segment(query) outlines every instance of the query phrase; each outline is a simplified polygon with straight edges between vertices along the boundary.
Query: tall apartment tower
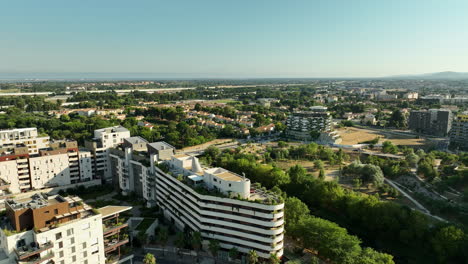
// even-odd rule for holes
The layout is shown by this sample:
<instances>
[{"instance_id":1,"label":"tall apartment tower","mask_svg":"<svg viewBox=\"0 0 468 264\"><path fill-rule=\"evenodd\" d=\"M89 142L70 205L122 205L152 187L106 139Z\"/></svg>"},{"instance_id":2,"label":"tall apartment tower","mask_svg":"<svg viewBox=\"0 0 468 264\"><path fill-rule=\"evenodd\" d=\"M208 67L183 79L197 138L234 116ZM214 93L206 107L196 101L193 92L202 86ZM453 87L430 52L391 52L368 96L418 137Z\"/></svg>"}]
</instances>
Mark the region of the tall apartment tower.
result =
<instances>
[{"instance_id":1,"label":"tall apartment tower","mask_svg":"<svg viewBox=\"0 0 468 264\"><path fill-rule=\"evenodd\" d=\"M460 150L468 150L468 112L465 112L465 113L458 115L452 125L452 128L450 134L450 143L451 147Z\"/></svg>"},{"instance_id":2,"label":"tall apartment tower","mask_svg":"<svg viewBox=\"0 0 468 264\"><path fill-rule=\"evenodd\" d=\"M95 178L101 178L104 182L109 183L113 181L113 179L110 168L109 150L117 146L122 143L124 139L130 137L130 131L122 126L117 126L113 127L99 129L94 131L94 138L90 141L85 141L85 147L90 150L94 158L93 171L95 175Z\"/></svg>"},{"instance_id":3,"label":"tall apartment tower","mask_svg":"<svg viewBox=\"0 0 468 264\"><path fill-rule=\"evenodd\" d=\"M131 209L131 207L109 206L96 210L87 205L78 197L63 197L59 195L51 196L39 193L27 198L5 201L5 216L0 219L1 228L0 233L0 263L54 263L58 264L75 263L85 264L100 263L117 263L124 258L120 252L120 248L129 242L128 237L125 233L127 224L119 224L118 219L119 213ZM130 255L126 259L130 259L134 256Z\"/></svg>"},{"instance_id":4,"label":"tall apartment tower","mask_svg":"<svg viewBox=\"0 0 468 264\"><path fill-rule=\"evenodd\" d=\"M449 135L450 130L452 126L452 112L447 109L431 109L429 110L415 110L410 112L409 120L408 124L410 129L416 132L435 136L439 136L444 137Z\"/></svg>"}]
</instances>

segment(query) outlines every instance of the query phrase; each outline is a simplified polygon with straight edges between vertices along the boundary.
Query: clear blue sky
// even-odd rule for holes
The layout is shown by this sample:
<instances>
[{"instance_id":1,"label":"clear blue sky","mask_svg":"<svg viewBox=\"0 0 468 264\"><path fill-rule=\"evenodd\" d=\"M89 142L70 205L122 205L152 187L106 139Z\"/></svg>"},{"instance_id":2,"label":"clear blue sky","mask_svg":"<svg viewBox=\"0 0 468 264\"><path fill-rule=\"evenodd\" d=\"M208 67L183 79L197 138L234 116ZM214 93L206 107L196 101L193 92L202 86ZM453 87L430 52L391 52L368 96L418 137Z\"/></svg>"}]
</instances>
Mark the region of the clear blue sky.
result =
<instances>
[{"instance_id":1,"label":"clear blue sky","mask_svg":"<svg viewBox=\"0 0 468 264\"><path fill-rule=\"evenodd\" d=\"M150 0L146 1L94 0L65 1L33 0L0 0L0 72L77 72L154 73L171 76L190 77L365 77L445 71L468 71L468 1L464 0L322 0L185 0Z\"/></svg>"}]
</instances>

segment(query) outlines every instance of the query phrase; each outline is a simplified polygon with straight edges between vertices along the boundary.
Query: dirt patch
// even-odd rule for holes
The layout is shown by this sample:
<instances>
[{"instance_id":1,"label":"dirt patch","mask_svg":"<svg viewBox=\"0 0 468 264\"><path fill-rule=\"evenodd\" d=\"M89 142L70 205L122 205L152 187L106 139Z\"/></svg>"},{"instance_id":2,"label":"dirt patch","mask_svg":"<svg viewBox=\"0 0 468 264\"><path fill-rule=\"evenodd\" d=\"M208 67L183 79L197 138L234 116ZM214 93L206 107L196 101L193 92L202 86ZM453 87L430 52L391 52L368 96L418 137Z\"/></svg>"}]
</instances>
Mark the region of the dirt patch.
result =
<instances>
[{"instance_id":1,"label":"dirt patch","mask_svg":"<svg viewBox=\"0 0 468 264\"><path fill-rule=\"evenodd\" d=\"M372 140L376 138L376 137L380 137L379 143L386 141L390 141L396 145L423 145L427 143L425 139L415 138L415 136L399 134L391 133L387 131L382 131L353 127L344 127L337 130L343 141L339 144L346 145L353 145Z\"/></svg>"}]
</instances>

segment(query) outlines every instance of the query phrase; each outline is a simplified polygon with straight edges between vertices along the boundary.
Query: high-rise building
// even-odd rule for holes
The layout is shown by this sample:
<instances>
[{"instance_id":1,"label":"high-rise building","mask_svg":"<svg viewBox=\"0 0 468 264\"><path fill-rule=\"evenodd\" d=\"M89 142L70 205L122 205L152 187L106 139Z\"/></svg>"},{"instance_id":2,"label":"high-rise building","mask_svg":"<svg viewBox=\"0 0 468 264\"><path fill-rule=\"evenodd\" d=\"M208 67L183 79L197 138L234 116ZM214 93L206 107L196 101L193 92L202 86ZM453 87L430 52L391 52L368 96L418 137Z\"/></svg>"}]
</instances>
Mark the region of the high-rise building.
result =
<instances>
[{"instance_id":1,"label":"high-rise building","mask_svg":"<svg viewBox=\"0 0 468 264\"><path fill-rule=\"evenodd\" d=\"M110 164L109 153L109 149L117 146L123 143L123 138L130 138L130 131L122 126L116 126L112 127L100 129L94 131L94 138L90 141L86 141L85 144L86 148L90 150L93 156L94 160L93 169L95 176L102 179L106 182L110 183L113 179L111 172L109 168Z\"/></svg>"},{"instance_id":2,"label":"high-rise building","mask_svg":"<svg viewBox=\"0 0 468 264\"><path fill-rule=\"evenodd\" d=\"M460 150L468 150L468 114L466 111L465 113L458 115L452 125L452 128L450 134L450 143L451 147Z\"/></svg>"},{"instance_id":3,"label":"high-rise building","mask_svg":"<svg viewBox=\"0 0 468 264\"><path fill-rule=\"evenodd\" d=\"M129 242L128 235L124 232L128 225L124 223L120 223L118 219L119 213L131 209L131 207L109 206L96 210L91 208L78 197L63 197L59 195L51 196L39 193L30 197L6 201L4 215L0 221L1 228L0 233L0 263L55 263L59 264L72 263L81 263L85 264L98 263L118 263L125 260L120 253L120 248ZM131 259L133 255L128 255L126 259Z\"/></svg>"},{"instance_id":4,"label":"high-rise building","mask_svg":"<svg viewBox=\"0 0 468 264\"><path fill-rule=\"evenodd\" d=\"M432 109L428 110L414 110L410 112L408 124L409 128L414 131L420 133L431 135L444 137L449 135L449 132L452 126L452 119L453 119L451 111L447 109Z\"/></svg>"}]
</instances>

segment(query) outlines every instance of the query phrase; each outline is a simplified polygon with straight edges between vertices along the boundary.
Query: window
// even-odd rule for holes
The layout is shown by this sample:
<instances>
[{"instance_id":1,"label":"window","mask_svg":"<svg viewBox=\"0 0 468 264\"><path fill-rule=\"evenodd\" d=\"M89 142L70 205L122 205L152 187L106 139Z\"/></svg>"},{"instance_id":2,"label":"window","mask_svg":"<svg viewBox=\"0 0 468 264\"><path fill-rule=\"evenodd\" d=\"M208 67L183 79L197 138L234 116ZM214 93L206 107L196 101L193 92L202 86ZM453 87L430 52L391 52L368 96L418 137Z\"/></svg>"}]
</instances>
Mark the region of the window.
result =
<instances>
[{"instance_id":1,"label":"window","mask_svg":"<svg viewBox=\"0 0 468 264\"><path fill-rule=\"evenodd\" d=\"M86 242L83 242L82 244L82 248L85 249L87 246Z\"/></svg>"},{"instance_id":2,"label":"window","mask_svg":"<svg viewBox=\"0 0 468 264\"><path fill-rule=\"evenodd\" d=\"M74 246L72 247L71 248L71 253L75 253L76 249L75 251L75 246Z\"/></svg>"},{"instance_id":3,"label":"window","mask_svg":"<svg viewBox=\"0 0 468 264\"><path fill-rule=\"evenodd\" d=\"M59 255L59 258L62 258L64 255L63 251L60 251L58 255Z\"/></svg>"},{"instance_id":4,"label":"window","mask_svg":"<svg viewBox=\"0 0 468 264\"><path fill-rule=\"evenodd\" d=\"M69 236L73 235L73 229L68 229L67 232L67 236Z\"/></svg>"},{"instance_id":5,"label":"window","mask_svg":"<svg viewBox=\"0 0 468 264\"><path fill-rule=\"evenodd\" d=\"M58 240L62 238L62 236L61 232L60 232L56 234L56 240Z\"/></svg>"},{"instance_id":6,"label":"window","mask_svg":"<svg viewBox=\"0 0 468 264\"><path fill-rule=\"evenodd\" d=\"M74 244L75 243L75 239L73 236L70 240L70 244Z\"/></svg>"},{"instance_id":7,"label":"window","mask_svg":"<svg viewBox=\"0 0 468 264\"><path fill-rule=\"evenodd\" d=\"M72 262L75 263L76 261L76 256L72 256Z\"/></svg>"},{"instance_id":8,"label":"window","mask_svg":"<svg viewBox=\"0 0 468 264\"><path fill-rule=\"evenodd\" d=\"M62 260L61 259L60 264L65 264L64 260Z\"/></svg>"},{"instance_id":9,"label":"window","mask_svg":"<svg viewBox=\"0 0 468 264\"><path fill-rule=\"evenodd\" d=\"M83 258L86 258L87 256L87 251L84 251L83 254Z\"/></svg>"},{"instance_id":10,"label":"window","mask_svg":"<svg viewBox=\"0 0 468 264\"><path fill-rule=\"evenodd\" d=\"M231 187L231 184L229 184L229 187Z\"/></svg>"},{"instance_id":11,"label":"window","mask_svg":"<svg viewBox=\"0 0 468 264\"><path fill-rule=\"evenodd\" d=\"M54 209L54 214L58 215L56 214L58 214L58 209Z\"/></svg>"},{"instance_id":12,"label":"window","mask_svg":"<svg viewBox=\"0 0 468 264\"><path fill-rule=\"evenodd\" d=\"M61 242L63 241L59 242L59 248L63 248L63 242Z\"/></svg>"}]
</instances>

